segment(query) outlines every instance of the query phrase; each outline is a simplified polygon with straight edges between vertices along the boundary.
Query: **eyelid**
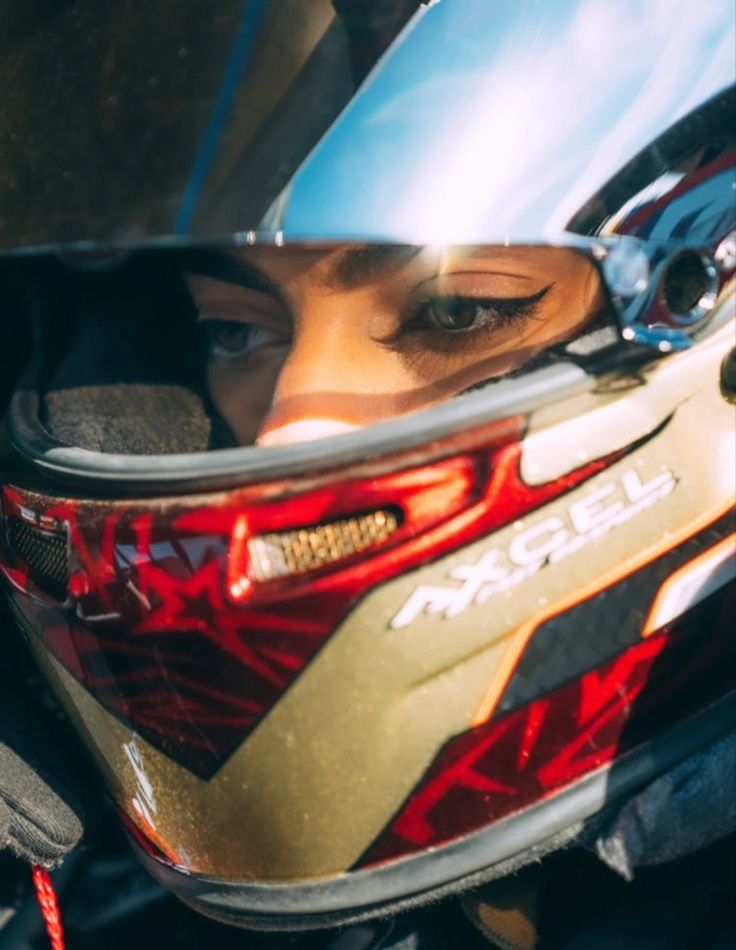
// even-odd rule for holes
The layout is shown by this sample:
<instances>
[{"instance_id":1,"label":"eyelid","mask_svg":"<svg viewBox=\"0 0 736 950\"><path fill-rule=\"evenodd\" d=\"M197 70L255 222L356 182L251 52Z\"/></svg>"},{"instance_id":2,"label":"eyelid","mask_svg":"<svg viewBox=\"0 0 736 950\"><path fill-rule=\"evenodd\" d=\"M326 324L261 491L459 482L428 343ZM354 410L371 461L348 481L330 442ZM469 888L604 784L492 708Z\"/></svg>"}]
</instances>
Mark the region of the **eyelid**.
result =
<instances>
[{"instance_id":1,"label":"eyelid","mask_svg":"<svg viewBox=\"0 0 736 950\"><path fill-rule=\"evenodd\" d=\"M478 270L474 269L443 271L421 280L414 289L413 293L417 295L432 293L432 285L440 285L434 292L453 293L458 296L509 297L528 293L527 287L531 284L539 284L543 278L538 275L532 275L499 270L490 272L486 267ZM483 284L493 286L493 291L489 293L478 289ZM446 284L455 289L445 290Z\"/></svg>"},{"instance_id":2,"label":"eyelid","mask_svg":"<svg viewBox=\"0 0 736 950\"><path fill-rule=\"evenodd\" d=\"M277 322L280 330L280 322L273 315L255 308L244 313L240 307L237 313L230 313L227 308L220 307L214 308L197 308L197 322L202 323L210 322L231 323L237 323L245 325L251 324L276 328Z\"/></svg>"},{"instance_id":3,"label":"eyelid","mask_svg":"<svg viewBox=\"0 0 736 950\"><path fill-rule=\"evenodd\" d=\"M194 300L198 322L204 322L208 320L218 320L226 322L237 322L246 324L255 322L275 328L282 332L293 325L290 313L280 303L269 298L258 300L246 298L235 298L224 300L210 300L205 299L198 301L195 296Z\"/></svg>"},{"instance_id":4,"label":"eyelid","mask_svg":"<svg viewBox=\"0 0 736 950\"><path fill-rule=\"evenodd\" d=\"M386 336L373 338L375 342L390 349L397 349L403 346L420 346L425 348L470 345L471 340L477 340L496 330L508 329L520 323L537 319L538 306L555 284L551 283L530 295L506 297L479 296L464 294L429 294L408 303L401 316L398 328ZM499 314L499 325L492 318L484 323L464 329L451 330L430 326L412 328L411 324L418 316L420 311L434 301L443 299L478 305L487 305L489 310L495 305L500 310L502 305L513 306L514 302L526 312Z\"/></svg>"},{"instance_id":5,"label":"eyelid","mask_svg":"<svg viewBox=\"0 0 736 950\"><path fill-rule=\"evenodd\" d=\"M192 299L199 308L209 300L230 305L234 304L261 305L260 309L269 308L288 311L288 305L276 286L270 282L228 280L227 275L222 276L215 272L209 272L205 270L193 269L184 272L184 279Z\"/></svg>"},{"instance_id":6,"label":"eyelid","mask_svg":"<svg viewBox=\"0 0 736 950\"><path fill-rule=\"evenodd\" d=\"M212 249L189 250L182 253L182 268L185 278L202 277L220 283L265 293L282 302L281 295L277 286L260 267L249 261L245 261L229 253Z\"/></svg>"},{"instance_id":7,"label":"eyelid","mask_svg":"<svg viewBox=\"0 0 736 950\"><path fill-rule=\"evenodd\" d=\"M207 350L207 358L223 362L235 363L245 361L255 352L267 348L289 346L291 341L273 327L215 318L200 320L204 340ZM219 327L236 324L248 331L247 338L243 345L240 349L230 350L218 344L215 335Z\"/></svg>"}]
</instances>

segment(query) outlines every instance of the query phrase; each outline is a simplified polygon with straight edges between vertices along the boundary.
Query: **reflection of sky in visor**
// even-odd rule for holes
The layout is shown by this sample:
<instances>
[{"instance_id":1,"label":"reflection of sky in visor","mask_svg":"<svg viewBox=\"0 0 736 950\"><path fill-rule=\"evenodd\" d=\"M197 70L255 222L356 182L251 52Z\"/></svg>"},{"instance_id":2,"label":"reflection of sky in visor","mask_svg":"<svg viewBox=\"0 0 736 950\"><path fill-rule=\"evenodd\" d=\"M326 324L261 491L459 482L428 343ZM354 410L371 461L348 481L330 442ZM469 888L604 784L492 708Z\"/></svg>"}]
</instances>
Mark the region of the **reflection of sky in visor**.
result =
<instances>
[{"instance_id":1,"label":"reflection of sky in visor","mask_svg":"<svg viewBox=\"0 0 736 950\"><path fill-rule=\"evenodd\" d=\"M325 234L355 234L424 243L553 237L583 202L641 148L683 114L735 79L734 9L730 0L549 0L500 0L443 0L420 13L329 134L315 150L293 182L283 227L287 235L316 235L313 222L320 221Z\"/></svg>"}]
</instances>

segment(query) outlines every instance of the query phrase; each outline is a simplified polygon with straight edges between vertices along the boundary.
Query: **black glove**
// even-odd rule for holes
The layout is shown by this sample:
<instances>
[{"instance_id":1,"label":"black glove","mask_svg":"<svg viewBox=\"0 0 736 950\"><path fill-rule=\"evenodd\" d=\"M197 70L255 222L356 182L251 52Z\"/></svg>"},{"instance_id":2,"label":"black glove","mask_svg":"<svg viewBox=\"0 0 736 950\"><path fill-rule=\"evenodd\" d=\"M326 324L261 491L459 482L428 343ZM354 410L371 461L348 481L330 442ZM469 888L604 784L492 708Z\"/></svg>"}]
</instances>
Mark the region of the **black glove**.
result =
<instances>
[{"instance_id":1,"label":"black glove","mask_svg":"<svg viewBox=\"0 0 736 950\"><path fill-rule=\"evenodd\" d=\"M67 724L49 707L45 688L26 649L12 623L5 600L0 605L0 851L7 849L23 861L46 868L53 868L76 846L82 836L82 824L78 814L79 808L70 804L76 797L69 789L80 772L79 753Z\"/></svg>"},{"instance_id":2,"label":"black glove","mask_svg":"<svg viewBox=\"0 0 736 950\"><path fill-rule=\"evenodd\" d=\"M34 865L50 868L60 863L64 856L76 846L82 835L82 824L75 811L56 794L42 777L26 761L4 742L0 741L0 850L8 849L16 856Z\"/></svg>"}]
</instances>

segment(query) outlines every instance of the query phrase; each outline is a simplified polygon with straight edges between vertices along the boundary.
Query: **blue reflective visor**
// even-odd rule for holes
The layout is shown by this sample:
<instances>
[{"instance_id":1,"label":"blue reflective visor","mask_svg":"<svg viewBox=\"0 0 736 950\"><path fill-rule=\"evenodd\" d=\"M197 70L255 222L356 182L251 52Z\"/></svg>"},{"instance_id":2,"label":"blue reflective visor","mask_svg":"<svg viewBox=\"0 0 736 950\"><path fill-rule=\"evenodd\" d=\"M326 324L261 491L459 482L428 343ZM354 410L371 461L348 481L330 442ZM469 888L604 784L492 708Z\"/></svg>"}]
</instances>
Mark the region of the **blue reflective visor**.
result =
<instances>
[{"instance_id":1,"label":"blue reflective visor","mask_svg":"<svg viewBox=\"0 0 736 950\"><path fill-rule=\"evenodd\" d=\"M669 188L699 161L730 124L728 110L712 108L734 76L734 18L730 3L668 4L623 0L615 5L568 0L540 4L533 0L402 2L228 0L206 17L195 0L132 2L123 16L113 5L71 0L48 16L6 3L7 34L0 47L0 78L5 92L0 110L0 246L15 251L225 241L330 241L450 244L561 241L571 234L599 234L644 187ZM689 121L709 107L709 118Z\"/></svg>"}]
</instances>

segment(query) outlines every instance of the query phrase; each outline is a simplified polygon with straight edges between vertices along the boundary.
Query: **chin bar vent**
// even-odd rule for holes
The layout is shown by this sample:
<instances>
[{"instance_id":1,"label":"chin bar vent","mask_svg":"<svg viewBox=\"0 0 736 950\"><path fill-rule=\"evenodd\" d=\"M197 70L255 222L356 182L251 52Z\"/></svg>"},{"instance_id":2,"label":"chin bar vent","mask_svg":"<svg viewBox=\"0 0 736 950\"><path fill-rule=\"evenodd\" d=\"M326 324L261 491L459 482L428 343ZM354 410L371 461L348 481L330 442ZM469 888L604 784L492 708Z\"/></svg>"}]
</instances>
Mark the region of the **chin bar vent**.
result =
<instances>
[{"instance_id":1,"label":"chin bar vent","mask_svg":"<svg viewBox=\"0 0 736 950\"><path fill-rule=\"evenodd\" d=\"M265 581L300 574L322 568L385 542L400 526L399 514L390 510L378 510L369 513L333 522L290 531L258 535L248 540L249 574L254 581Z\"/></svg>"},{"instance_id":2,"label":"chin bar vent","mask_svg":"<svg viewBox=\"0 0 736 950\"><path fill-rule=\"evenodd\" d=\"M8 538L11 549L28 565L30 579L35 584L55 598L62 601L66 599L69 575L68 558L68 537L65 529L40 529L17 518L11 517L7 519Z\"/></svg>"}]
</instances>

